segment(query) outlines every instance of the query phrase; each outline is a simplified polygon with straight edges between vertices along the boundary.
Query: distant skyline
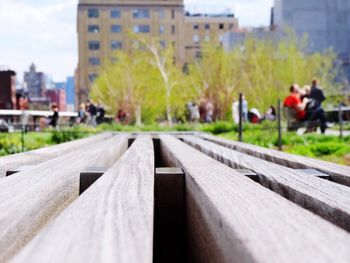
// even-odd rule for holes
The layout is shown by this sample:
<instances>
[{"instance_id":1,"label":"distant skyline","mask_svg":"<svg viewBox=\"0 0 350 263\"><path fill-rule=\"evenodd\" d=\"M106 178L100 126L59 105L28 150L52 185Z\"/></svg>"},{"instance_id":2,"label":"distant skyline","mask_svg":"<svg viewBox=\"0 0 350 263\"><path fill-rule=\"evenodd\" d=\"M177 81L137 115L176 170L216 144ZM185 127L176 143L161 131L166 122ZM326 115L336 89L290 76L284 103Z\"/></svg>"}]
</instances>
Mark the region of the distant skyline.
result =
<instances>
[{"instance_id":1,"label":"distant skyline","mask_svg":"<svg viewBox=\"0 0 350 263\"><path fill-rule=\"evenodd\" d=\"M43 71L53 78L55 82L65 81L65 77L74 75L74 71L77 65L77 45L76 24L77 0L0 0L0 34L0 66L7 66L16 71L21 78L24 71L28 70L31 63L35 63L39 71ZM222 12L228 9L234 12L241 26L265 26L269 24L270 18L270 10L274 0L185 0L186 8L191 11L200 12Z\"/></svg>"}]
</instances>

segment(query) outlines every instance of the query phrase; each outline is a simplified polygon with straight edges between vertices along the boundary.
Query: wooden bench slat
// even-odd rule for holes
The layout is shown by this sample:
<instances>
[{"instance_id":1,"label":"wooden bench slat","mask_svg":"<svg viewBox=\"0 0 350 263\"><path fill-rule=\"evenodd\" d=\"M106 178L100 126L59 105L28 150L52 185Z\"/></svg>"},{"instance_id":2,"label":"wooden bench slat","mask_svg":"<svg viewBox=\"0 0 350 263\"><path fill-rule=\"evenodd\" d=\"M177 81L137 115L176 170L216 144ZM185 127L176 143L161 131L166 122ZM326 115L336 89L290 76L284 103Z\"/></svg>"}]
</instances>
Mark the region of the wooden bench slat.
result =
<instances>
[{"instance_id":1,"label":"wooden bench slat","mask_svg":"<svg viewBox=\"0 0 350 263\"><path fill-rule=\"evenodd\" d=\"M96 135L86 138L69 142L64 143L53 146L46 147L35 150L30 151L12 155L5 156L0 158L0 178L5 177L8 170L17 169L22 166L31 165L35 165L59 156L64 153L82 148L87 146L92 143L110 138L112 137L112 133L101 133L103 134Z\"/></svg>"},{"instance_id":2,"label":"wooden bench slat","mask_svg":"<svg viewBox=\"0 0 350 263\"><path fill-rule=\"evenodd\" d=\"M160 136L163 155L173 166L183 167L186 175L186 198L187 228L189 240L189 250L193 255L195 261L202 262L349 262L350 258L350 234L307 210L302 208L219 162L207 156L190 146L172 137L164 135Z\"/></svg>"},{"instance_id":3,"label":"wooden bench slat","mask_svg":"<svg viewBox=\"0 0 350 263\"><path fill-rule=\"evenodd\" d=\"M110 139L93 143L88 147L66 154L38 165L33 168L26 170L0 180L0 262L4 262L17 252L46 224L55 217L68 205L79 196L79 174L86 166L111 166L126 151L128 140L126 135L115 136Z\"/></svg>"},{"instance_id":4,"label":"wooden bench slat","mask_svg":"<svg viewBox=\"0 0 350 263\"><path fill-rule=\"evenodd\" d=\"M151 137L147 136L137 138L127 152L93 185L88 189L74 202L67 208L52 222L46 227L14 258L11 262L70 262L74 263L99 262L152 262L153 246L154 175L154 152Z\"/></svg>"},{"instance_id":5,"label":"wooden bench slat","mask_svg":"<svg viewBox=\"0 0 350 263\"><path fill-rule=\"evenodd\" d=\"M258 146L248 144L240 142L225 139L206 134L201 134L200 137L204 139L221 145L231 149L235 150L278 164L291 168L298 169L315 169L325 173L331 176L331 180L338 183L350 186L350 167L315 159L283 152Z\"/></svg>"},{"instance_id":6,"label":"wooden bench slat","mask_svg":"<svg viewBox=\"0 0 350 263\"><path fill-rule=\"evenodd\" d=\"M183 137L185 142L213 158L235 169L241 168L250 169L258 174L259 182L263 185L280 194L290 200L317 214L350 232L350 188L333 182L305 174L305 173L288 168L242 153L227 148L192 136Z\"/></svg>"}]
</instances>

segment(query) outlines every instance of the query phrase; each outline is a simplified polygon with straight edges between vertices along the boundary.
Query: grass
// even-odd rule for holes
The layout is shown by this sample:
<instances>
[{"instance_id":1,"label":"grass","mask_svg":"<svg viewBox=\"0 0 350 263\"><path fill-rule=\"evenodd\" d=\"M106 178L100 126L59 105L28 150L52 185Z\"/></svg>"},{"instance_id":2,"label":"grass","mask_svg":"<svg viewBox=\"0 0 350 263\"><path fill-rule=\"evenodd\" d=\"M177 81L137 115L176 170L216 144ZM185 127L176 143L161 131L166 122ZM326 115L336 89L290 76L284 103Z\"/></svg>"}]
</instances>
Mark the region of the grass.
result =
<instances>
[{"instance_id":1,"label":"grass","mask_svg":"<svg viewBox=\"0 0 350 263\"><path fill-rule=\"evenodd\" d=\"M0 133L0 156L12 154L22 152L22 138L21 133ZM24 151L34 150L35 149L56 144L52 140L52 136L51 132L41 133L32 132L24 134L24 140L25 142L24 147Z\"/></svg>"},{"instance_id":2,"label":"grass","mask_svg":"<svg viewBox=\"0 0 350 263\"><path fill-rule=\"evenodd\" d=\"M210 133L225 138L233 140L237 140L238 136L238 126L228 122L217 122L212 124L178 124L171 127L159 124L146 125L141 127L116 124L105 124L101 125L96 128L91 128L84 126L77 126L73 128L59 131L47 131L39 133L29 133L25 134L25 151L81 138L100 132L105 131L133 132L140 131L201 131ZM309 134L300 136L293 132L291 133L284 132L282 140L283 144L283 151L291 153L347 165L350 165L350 136L344 137L341 141L338 137L316 134ZM260 125L244 124L243 138L244 142L269 148L277 149L278 141L276 123L266 122ZM13 133L11 134L0 134L0 156L21 152L21 133Z\"/></svg>"}]
</instances>

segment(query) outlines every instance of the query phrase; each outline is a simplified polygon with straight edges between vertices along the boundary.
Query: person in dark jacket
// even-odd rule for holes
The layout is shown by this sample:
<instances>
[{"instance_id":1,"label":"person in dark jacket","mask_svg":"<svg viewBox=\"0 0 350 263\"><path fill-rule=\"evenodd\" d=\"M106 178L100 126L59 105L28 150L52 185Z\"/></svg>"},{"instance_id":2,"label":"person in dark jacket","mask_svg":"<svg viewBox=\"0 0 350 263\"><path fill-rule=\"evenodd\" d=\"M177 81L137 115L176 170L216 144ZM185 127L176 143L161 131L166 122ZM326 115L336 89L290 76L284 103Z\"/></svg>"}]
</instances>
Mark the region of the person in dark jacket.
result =
<instances>
[{"instance_id":1,"label":"person in dark jacket","mask_svg":"<svg viewBox=\"0 0 350 263\"><path fill-rule=\"evenodd\" d=\"M315 100L317 102L317 106L320 107L322 106L322 104L326 99L326 98L321 88L319 88L318 83L318 82L315 78L312 82L311 90L310 93L309 98Z\"/></svg>"},{"instance_id":2,"label":"person in dark jacket","mask_svg":"<svg viewBox=\"0 0 350 263\"><path fill-rule=\"evenodd\" d=\"M56 128L58 124L59 116L59 110L58 106L54 104L54 105L51 106L52 112L53 110L53 114L54 115L50 116L49 121L49 125L53 127L54 128Z\"/></svg>"},{"instance_id":3,"label":"person in dark jacket","mask_svg":"<svg viewBox=\"0 0 350 263\"><path fill-rule=\"evenodd\" d=\"M97 114L96 121L98 125L104 122L105 118L105 110L103 106L99 105L97 105Z\"/></svg>"}]
</instances>

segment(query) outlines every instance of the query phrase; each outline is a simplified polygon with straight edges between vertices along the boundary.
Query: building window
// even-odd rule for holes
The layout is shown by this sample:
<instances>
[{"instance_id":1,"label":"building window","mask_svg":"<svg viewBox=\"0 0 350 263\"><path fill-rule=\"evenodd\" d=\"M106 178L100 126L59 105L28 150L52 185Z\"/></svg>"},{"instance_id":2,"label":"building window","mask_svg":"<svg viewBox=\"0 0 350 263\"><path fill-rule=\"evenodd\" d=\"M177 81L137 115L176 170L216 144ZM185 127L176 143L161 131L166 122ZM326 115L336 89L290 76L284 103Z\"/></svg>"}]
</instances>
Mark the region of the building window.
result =
<instances>
[{"instance_id":1,"label":"building window","mask_svg":"<svg viewBox=\"0 0 350 263\"><path fill-rule=\"evenodd\" d=\"M196 30L200 29L199 28L199 25L195 24L197 25L193 25L193 29Z\"/></svg>"},{"instance_id":2,"label":"building window","mask_svg":"<svg viewBox=\"0 0 350 263\"><path fill-rule=\"evenodd\" d=\"M89 60L89 64L95 66L101 65L100 64L100 58L96 57L90 57Z\"/></svg>"},{"instance_id":3,"label":"building window","mask_svg":"<svg viewBox=\"0 0 350 263\"><path fill-rule=\"evenodd\" d=\"M110 17L116 19L116 18L120 18L121 16L121 11L117 9L113 9L115 10L111 10Z\"/></svg>"},{"instance_id":4,"label":"building window","mask_svg":"<svg viewBox=\"0 0 350 263\"><path fill-rule=\"evenodd\" d=\"M111 32L114 33L118 33L122 32L122 26L120 25L111 25Z\"/></svg>"},{"instance_id":5,"label":"building window","mask_svg":"<svg viewBox=\"0 0 350 263\"><path fill-rule=\"evenodd\" d=\"M195 43L199 43L199 35L193 35L193 42Z\"/></svg>"},{"instance_id":6,"label":"building window","mask_svg":"<svg viewBox=\"0 0 350 263\"><path fill-rule=\"evenodd\" d=\"M166 42L162 40L161 42L160 40L160 45L162 48L166 48Z\"/></svg>"},{"instance_id":7,"label":"building window","mask_svg":"<svg viewBox=\"0 0 350 263\"><path fill-rule=\"evenodd\" d=\"M164 25L160 25L159 29L159 33L163 34L165 32L165 28Z\"/></svg>"},{"instance_id":8,"label":"building window","mask_svg":"<svg viewBox=\"0 0 350 263\"><path fill-rule=\"evenodd\" d=\"M91 83L95 82L95 81L98 77L98 75L96 74L89 74L89 79Z\"/></svg>"},{"instance_id":9,"label":"building window","mask_svg":"<svg viewBox=\"0 0 350 263\"><path fill-rule=\"evenodd\" d=\"M210 40L210 36L209 35L205 35L205 42L209 42Z\"/></svg>"},{"instance_id":10,"label":"building window","mask_svg":"<svg viewBox=\"0 0 350 263\"><path fill-rule=\"evenodd\" d=\"M219 37L219 42L222 43L224 39L224 37L225 36L221 35Z\"/></svg>"},{"instance_id":11,"label":"building window","mask_svg":"<svg viewBox=\"0 0 350 263\"><path fill-rule=\"evenodd\" d=\"M142 19L150 18L150 13L148 9L134 9L133 12L133 18Z\"/></svg>"},{"instance_id":12,"label":"building window","mask_svg":"<svg viewBox=\"0 0 350 263\"><path fill-rule=\"evenodd\" d=\"M195 53L195 57L198 61L199 60L202 58L202 53L200 51L196 51Z\"/></svg>"},{"instance_id":13,"label":"building window","mask_svg":"<svg viewBox=\"0 0 350 263\"><path fill-rule=\"evenodd\" d=\"M222 30L224 29L224 24L222 23L219 24L219 29Z\"/></svg>"},{"instance_id":14,"label":"building window","mask_svg":"<svg viewBox=\"0 0 350 263\"><path fill-rule=\"evenodd\" d=\"M171 18L174 19L175 19L175 9L172 9L171 14Z\"/></svg>"},{"instance_id":15,"label":"building window","mask_svg":"<svg viewBox=\"0 0 350 263\"><path fill-rule=\"evenodd\" d=\"M88 32L91 33L99 33L100 31L100 29L98 25L89 25L88 28Z\"/></svg>"},{"instance_id":16,"label":"building window","mask_svg":"<svg viewBox=\"0 0 350 263\"><path fill-rule=\"evenodd\" d=\"M88 17L91 18L98 18L99 16L99 10L94 8L90 8L92 9L88 9Z\"/></svg>"},{"instance_id":17,"label":"building window","mask_svg":"<svg viewBox=\"0 0 350 263\"><path fill-rule=\"evenodd\" d=\"M89 49L92 50L99 50L100 48L100 42L98 41L89 41Z\"/></svg>"},{"instance_id":18,"label":"building window","mask_svg":"<svg viewBox=\"0 0 350 263\"><path fill-rule=\"evenodd\" d=\"M176 34L176 29L175 25L172 25L172 34Z\"/></svg>"},{"instance_id":19,"label":"building window","mask_svg":"<svg viewBox=\"0 0 350 263\"><path fill-rule=\"evenodd\" d=\"M229 24L229 28L230 30L234 29L234 24L230 23L232 24Z\"/></svg>"},{"instance_id":20,"label":"building window","mask_svg":"<svg viewBox=\"0 0 350 263\"><path fill-rule=\"evenodd\" d=\"M120 41L112 41L111 44L111 49L113 50L122 49L122 42Z\"/></svg>"},{"instance_id":21,"label":"building window","mask_svg":"<svg viewBox=\"0 0 350 263\"><path fill-rule=\"evenodd\" d=\"M159 9L158 12L158 18L160 19L164 19L165 17L165 9Z\"/></svg>"},{"instance_id":22,"label":"building window","mask_svg":"<svg viewBox=\"0 0 350 263\"><path fill-rule=\"evenodd\" d=\"M210 30L210 24L205 24L205 28L206 30Z\"/></svg>"},{"instance_id":23,"label":"building window","mask_svg":"<svg viewBox=\"0 0 350 263\"><path fill-rule=\"evenodd\" d=\"M150 31L150 26L148 25L135 25L134 28L134 32L137 33L149 33Z\"/></svg>"}]
</instances>

